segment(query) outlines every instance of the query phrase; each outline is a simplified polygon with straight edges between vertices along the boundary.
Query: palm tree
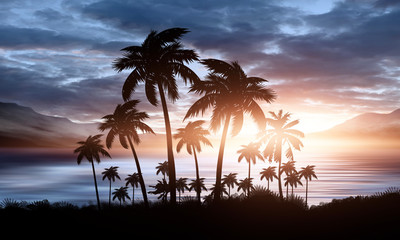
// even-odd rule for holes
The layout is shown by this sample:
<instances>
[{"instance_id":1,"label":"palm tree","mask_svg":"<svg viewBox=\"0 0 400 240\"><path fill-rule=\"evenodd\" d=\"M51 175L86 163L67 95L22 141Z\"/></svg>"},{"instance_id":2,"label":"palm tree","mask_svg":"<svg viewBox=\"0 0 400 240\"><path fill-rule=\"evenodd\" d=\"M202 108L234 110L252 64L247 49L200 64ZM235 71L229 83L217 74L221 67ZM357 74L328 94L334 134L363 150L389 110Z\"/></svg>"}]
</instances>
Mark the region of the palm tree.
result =
<instances>
[{"instance_id":1,"label":"palm tree","mask_svg":"<svg viewBox=\"0 0 400 240\"><path fill-rule=\"evenodd\" d=\"M200 194L202 191L203 190L207 191L207 187L206 189L204 182L205 178L200 178L198 179L192 180L192 182L188 185L190 186L189 191L193 190L193 188L196 192L198 197L198 202L200 205L201 201Z\"/></svg>"},{"instance_id":2,"label":"palm tree","mask_svg":"<svg viewBox=\"0 0 400 240\"><path fill-rule=\"evenodd\" d=\"M179 132L174 135L174 139L180 139L177 145L178 154L185 143L187 151L190 155L193 153L195 161L196 173L196 178L198 182L200 178L198 162L196 151L201 152L201 143L212 147L211 142L204 136L209 135L209 131L202 128L201 125L205 123L202 119L197 121L188 123L185 128L180 128L176 130ZM201 202L200 194L200 190L197 193L198 202Z\"/></svg>"},{"instance_id":3,"label":"palm tree","mask_svg":"<svg viewBox=\"0 0 400 240\"><path fill-rule=\"evenodd\" d=\"M264 177L268 182L268 187L267 189L269 190L270 181L272 182L274 178L278 179L275 169L277 168L275 166L271 166L267 168L263 168L263 171L260 172L261 175L260 180L263 180Z\"/></svg>"},{"instance_id":4,"label":"palm tree","mask_svg":"<svg viewBox=\"0 0 400 240\"><path fill-rule=\"evenodd\" d=\"M284 179L285 181L285 186L286 186L290 185L292 189L291 195L293 196L293 187L296 187L297 189L297 184L301 185L301 186L303 185L300 180L299 175L296 173L292 173L290 174ZM288 199L288 196L287 197Z\"/></svg>"},{"instance_id":5,"label":"palm tree","mask_svg":"<svg viewBox=\"0 0 400 240\"><path fill-rule=\"evenodd\" d=\"M129 194L128 196L127 189L129 187L124 186L126 187L122 187L114 189L115 191L111 194L113 194L113 199L112 199L114 202L115 198L119 198L118 199L120 203L120 208L121 206L121 199L124 203L125 202L125 198L126 198L130 199Z\"/></svg>"},{"instance_id":6,"label":"palm tree","mask_svg":"<svg viewBox=\"0 0 400 240\"><path fill-rule=\"evenodd\" d=\"M106 178L110 181L109 190L109 207L111 203L111 181L115 182L115 178L117 178L121 180L118 174L117 167L110 166L112 167L108 168L105 168L105 171L102 172L103 176L102 180L104 181L105 177Z\"/></svg>"},{"instance_id":7,"label":"palm tree","mask_svg":"<svg viewBox=\"0 0 400 240\"><path fill-rule=\"evenodd\" d=\"M132 173L134 174L129 174L127 178L125 178L126 184L126 186L131 185L133 190L132 195L132 205L134 205L134 198L135 188L137 188L140 181L140 178L138 173Z\"/></svg>"},{"instance_id":8,"label":"palm tree","mask_svg":"<svg viewBox=\"0 0 400 240\"><path fill-rule=\"evenodd\" d=\"M141 188L145 207L148 207L148 202L146 188L139 161L133 142L136 144L140 144L140 139L137 131L139 130L145 133L154 133L152 129L142 121L150 117L144 112L140 112L136 109L136 105L140 102L137 100L132 100L116 106L114 113L104 116L105 122L101 123L99 127L100 130L103 131L110 129L107 135L106 140L106 144L108 149L110 149L115 138L118 134L120 144L127 149L128 145L126 140L128 140L129 146L130 147L135 160L136 167L139 175L139 181Z\"/></svg>"},{"instance_id":9,"label":"palm tree","mask_svg":"<svg viewBox=\"0 0 400 240\"><path fill-rule=\"evenodd\" d=\"M231 186L233 189L235 185L238 185L237 178L236 180L237 173L231 173L227 175L224 175L224 178L222 178L222 184L228 186L229 192L228 194L229 198L231 197L230 192Z\"/></svg>"},{"instance_id":10,"label":"palm tree","mask_svg":"<svg viewBox=\"0 0 400 240\"><path fill-rule=\"evenodd\" d=\"M163 175L163 180L166 181L166 176L169 176L169 169L168 165L169 167L168 161L164 161L163 163L158 163L158 166L156 166L157 171L156 172L157 176L160 173L164 174Z\"/></svg>"},{"instance_id":11,"label":"palm tree","mask_svg":"<svg viewBox=\"0 0 400 240\"><path fill-rule=\"evenodd\" d=\"M96 176L94 164L94 160L98 163L100 163L100 158L99 154L111 158L110 154L105 150L103 145L100 144L101 139L100 141L101 134L98 135L90 136L85 140L87 141L79 141L80 146L74 150L74 153L78 153L77 160L78 165L79 165L84 157L91 163L94 180L96 195L98 208L100 211L100 201L98 191Z\"/></svg>"},{"instance_id":12,"label":"palm tree","mask_svg":"<svg viewBox=\"0 0 400 240\"><path fill-rule=\"evenodd\" d=\"M226 189L226 185L225 184L221 184L221 187L220 198L224 197L223 196L223 194L229 195L229 193ZM212 187L210 188L211 192L212 193L208 196L214 196L215 194L215 184L212 184Z\"/></svg>"},{"instance_id":13,"label":"palm tree","mask_svg":"<svg viewBox=\"0 0 400 240\"><path fill-rule=\"evenodd\" d=\"M315 165L308 165L307 167L303 167L300 169L303 169L299 171L300 176L300 180L303 176L305 178L306 182L306 205L307 207L308 191L308 181L311 181L313 177L317 179L317 177L314 170Z\"/></svg>"},{"instance_id":14,"label":"palm tree","mask_svg":"<svg viewBox=\"0 0 400 240\"><path fill-rule=\"evenodd\" d=\"M248 177L250 180L250 175L251 161L255 166L257 157L258 158L264 161L264 159L259 150L259 146L260 147L258 143L250 143L247 145L242 145L243 148L237 151L237 153L240 153L238 160L239 163L243 158L245 158L249 165Z\"/></svg>"},{"instance_id":15,"label":"palm tree","mask_svg":"<svg viewBox=\"0 0 400 240\"><path fill-rule=\"evenodd\" d=\"M283 163L281 169L282 172L285 172L286 176L288 176L294 173L298 174L297 173L297 172L295 168L295 161L293 160L289 161L287 163ZM288 198L288 185L284 185L287 186L286 198L287 196Z\"/></svg>"},{"instance_id":16,"label":"palm tree","mask_svg":"<svg viewBox=\"0 0 400 240\"><path fill-rule=\"evenodd\" d=\"M252 182L253 178L246 178L244 179L239 181L238 186L238 191L240 191L242 189L245 195L249 196L251 190L254 189Z\"/></svg>"},{"instance_id":17,"label":"palm tree","mask_svg":"<svg viewBox=\"0 0 400 240\"><path fill-rule=\"evenodd\" d=\"M176 185L177 190L179 194L179 202L181 202L181 192L184 193L185 189L189 191L190 190L186 182L187 180L187 178L182 178L182 177L178 179Z\"/></svg>"},{"instance_id":18,"label":"palm tree","mask_svg":"<svg viewBox=\"0 0 400 240\"><path fill-rule=\"evenodd\" d=\"M167 196L170 190L169 189L169 184L165 181L167 180L163 179L161 180L163 181L157 180L157 184L153 186L149 186L156 189L155 190L148 193L152 194L156 194L155 195L159 194L161 195L157 198L159 199L161 198L164 203L166 202L167 198Z\"/></svg>"},{"instance_id":19,"label":"palm tree","mask_svg":"<svg viewBox=\"0 0 400 240\"><path fill-rule=\"evenodd\" d=\"M243 125L244 113L250 113L254 120L258 123L259 127L263 127L265 117L263 111L256 101L261 100L271 103L275 98L275 93L271 90L264 87L263 83L268 81L258 77L248 77L237 62L228 63L220 60L212 59L207 59L200 62L207 67L210 72L204 81L197 81L191 87L189 92L193 92L204 95L190 107L185 118L196 116L205 112L208 108L213 107L213 113L211 119L210 129L216 132L223 124L223 129L219 151L217 164L216 177L215 201L218 202L220 198L223 157L226 139L231 119L233 119L233 128L231 132L233 136L237 135L240 131Z\"/></svg>"},{"instance_id":20,"label":"palm tree","mask_svg":"<svg viewBox=\"0 0 400 240\"><path fill-rule=\"evenodd\" d=\"M293 148L300 151L300 150L303 145L299 138L304 138L304 133L298 130L290 128L299 123L299 120L289 121L291 113L285 113L284 115L281 109L277 114L273 112L269 112L272 118L266 118L266 123L274 128L271 130L266 130L261 134L263 135L261 141L268 142L263 152L265 158L269 160L270 163L273 160L278 163L278 182L280 198L283 199L281 179L282 169L281 171L282 153L282 147L287 144L286 157L290 160L294 160L292 147Z\"/></svg>"},{"instance_id":21,"label":"palm tree","mask_svg":"<svg viewBox=\"0 0 400 240\"><path fill-rule=\"evenodd\" d=\"M169 98L172 102L176 101L179 97L178 89L175 76L180 75L187 84L187 80L191 83L199 80L198 76L188 67L184 64L199 60L198 56L194 50L184 49L179 41L183 35L189 32L186 28L173 28L158 32L152 30L140 46L130 46L122 49L124 56L115 60L113 65L114 69L120 72L126 69L132 70L125 82L122 89L122 96L125 101L130 99L132 94L139 83L143 81L147 99L152 105L157 106L159 102L156 96L157 87L162 106L165 124L168 160L170 169L169 182L171 190L171 202L176 204L176 192L175 185L176 181L175 166L172 144L172 136L169 116L165 94L167 92Z\"/></svg>"}]
</instances>

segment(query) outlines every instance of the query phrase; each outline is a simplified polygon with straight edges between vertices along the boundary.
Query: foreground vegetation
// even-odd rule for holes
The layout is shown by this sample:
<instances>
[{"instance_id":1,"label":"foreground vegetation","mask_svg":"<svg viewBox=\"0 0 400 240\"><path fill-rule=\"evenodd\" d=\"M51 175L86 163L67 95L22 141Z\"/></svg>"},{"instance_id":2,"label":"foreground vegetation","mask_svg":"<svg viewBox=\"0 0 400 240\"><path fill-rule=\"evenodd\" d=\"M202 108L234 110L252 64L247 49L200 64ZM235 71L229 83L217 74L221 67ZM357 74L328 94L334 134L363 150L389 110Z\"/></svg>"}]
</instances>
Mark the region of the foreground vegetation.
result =
<instances>
[{"instance_id":1,"label":"foreground vegetation","mask_svg":"<svg viewBox=\"0 0 400 240\"><path fill-rule=\"evenodd\" d=\"M143 202L133 205L113 205L109 208L106 202L99 212L96 205L90 205L79 207L66 202L50 203L46 200L31 203L19 202L9 199L4 199L1 204L0 215L0 224L4 234L13 233L13 236L25 235L34 236L74 236L86 234L91 237L108 235L116 237L129 236L133 238L140 237L164 237L170 233L179 238L198 239L222 239L261 236L265 238L278 237L282 239L294 238L309 239L339 239L355 238L382 239L396 236L400 220L400 188L394 188L369 196L350 197L306 208L302 198L294 197L281 201L280 196L262 188L255 188L248 197L234 197L225 199L218 203L206 202L199 206L197 198L185 198L180 205L168 205L161 202L150 202L150 208L145 208ZM15 231L16 227L22 231Z\"/></svg>"}]
</instances>

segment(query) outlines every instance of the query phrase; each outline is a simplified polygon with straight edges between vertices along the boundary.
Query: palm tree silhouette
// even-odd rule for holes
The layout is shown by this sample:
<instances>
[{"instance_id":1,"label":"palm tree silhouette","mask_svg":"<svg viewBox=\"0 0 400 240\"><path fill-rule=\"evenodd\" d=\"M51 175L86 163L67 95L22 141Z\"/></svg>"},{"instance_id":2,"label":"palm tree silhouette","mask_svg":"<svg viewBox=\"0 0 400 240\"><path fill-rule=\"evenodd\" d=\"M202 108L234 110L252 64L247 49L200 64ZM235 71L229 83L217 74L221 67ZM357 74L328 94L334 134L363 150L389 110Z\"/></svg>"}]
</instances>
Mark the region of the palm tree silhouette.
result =
<instances>
[{"instance_id":1,"label":"palm tree silhouette","mask_svg":"<svg viewBox=\"0 0 400 240\"><path fill-rule=\"evenodd\" d=\"M126 69L132 69L123 86L122 91L122 96L125 101L129 99L137 86L140 82L144 82L146 96L148 100L152 105L157 106L158 102L156 95L157 88L159 93L163 111L166 133L168 161L170 170L169 181L171 192L171 202L176 204L176 182L175 165L172 144L172 136L170 122L165 94L166 91L169 99L174 102L179 98L178 88L175 77L176 75L180 75L187 84L187 80L191 83L199 80L198 76L188 67L184 64L199 60L195 50L184 49L179 41L183 35L189 32L186 28L171 28L160 32L152 31L150 33L140 46L130 46L120 50L125 52L124 56L115 60L113 65L114 69L120 72Z\"/></svg>"},{"instance_id":2,"label":"palm tree silhouette","mask_svg":"<svg viewBox=\"0 0 400 240\"><path fill-rule=\"evenodd\" d=\"M274 178L278 179L275 169L277 168L275 166L271 166L267 168L263 168L263 171L260 172L261 175L260 180L263 180L264 177L268 182L268 188L267 188L269 191L270 181L272 182Z\"/></svg>"},{"instance_id":3,"label":"palm tree silhouette","mask_svg":"<svg viewBox=\"0 0 400 240\"><path fill-rule=\"evenodd\" d=\"M222 184L228 186L229 191L228 194L229 199L231 196L230 192L231 186L233 189L235 185L238 185L237 178L236 180L237 173L231 173L227 175L224 175L224 178L222 178Z\"/></svg>"},{"instance_id":4,"label":"palm tree silhouette","mask_svg":"<svg viewBox=\"0 0 400 240\"><path fill-rule=\"evenodd\" d=\"M140 180L139 174L137 173L132 173L134 174L129 174L127 178L125 178L126 184L126 186L131 185L133 190L132 195L132 205L134 205L134 198L135 188L137 188L139 184ZM147 193L146 194L147 196Z\"/></svg>"},{"instance_id":5,"label":"palm tree silhouette","mask_svg":"<svg viewBox=\"0 0 400 240\"><path fill-rule=\"evenodd\" d=\"M156 175L158 175L160 173L164 174L163 175L163 180L166 181L166 176L169 176L169 172L168 161L164 161L163 163L158 163L158 166L156 166L157 172L156 170Z\"/></svg>"},{"instance_id":6,"label":"palm tree silhouette","mask_svg":"<svg viewBox=\"0 0 400 240\"><path fill-rule=\"evenodd\" d=\"M288 163L283 163L281 169L282 172L285 172L286 176L288 176L294 173L298 174L297 173L297 172L295 168L295 161L291 160L291 161L286 162ZM288 185L284 185L287 186L286 198L287 196L288 198Z\"/></svg>"},{"instance_id":7,"label":"palm tree silhouette","mask_svg":"<svg viewBox=\"0 0 400 240\"><path fill-rule=\"evenodd\" d=\"M297 184L301 185L301 186L303 185L300 180L299 175L296 173L292 173L290 174L284 179L285 181L285 186L286 186L290 185L292 189L291 196L292 194L292 198L294 196L293 193L293 187L296 187L297 189ZM288 196L287 197L288 199Z\"/></svg>"},{"instance_id":8,"label":"palm tree silhouette","mask_svg":"<svg viewBox=\"0 0 400 240\"><path fill-rule=\"evenodd\" d=\"M125 202L125 198L126 198L130 199L129 194L128 196L127 189L129 187L124 186L126 187L122 187L114 189L115 191L111 194L113 194L113 198L112 200L114 201L116 197L119 201L120 205L121 208L121 199L124 203Z\"/></svg>"},{"instance_id":9,"label":"palm tree silhouette","mask_svg":"<svg viewBox=\"0 0 400 240\"><path fill-rule=\"evenodd\" d=\"M284 115L281 109L277 114L273 112L269 112L272 118L266 118L266 123L274 128L271 130L265 130L261 133L262 137L261 142L268 142L263 152L265 158L269 160L270 163L273 160L278 163L278 179L279 193L281 200L283 197L281 179L282 169L281 171L282 153L282 149L283 145L287 145L286 156L289 160L293 160L293 154L292 147L299 151L303 146L302 142L298 139L304 137L304 133L298 130L292 129L291 128L299 123L299 120L295 120L288 123L291 113L285 113Z\"/></svg>"},{"instance_id":10,"label":"palm tree silhouette","mask_svg":"<svg viewBox=\"0 0 400 240\"><path fill-rule=\"evenodd\" d=\"M96 176L94 164L94 159L97 163L101 163L99 154L111 158L110 154L105 150L103 145L100 144L101 140L100 141L101 134L97 134L99 135L90 136L85 140L87 141L79 141L80 146L74 150L74 153L78 153L77 160L78 165L79 165L84 157L91 163L94 180L96 195L98 208L100 211L100 201L98 191Z\"/></svg>"},{"instance_id":11,"label":"palm tree silhouette","mask_svg":"<svg viewBox=\"0 0 400 240\"><path fill-rule=\"evenodd\" d=\"M226 185L225 184L221 184L221 187L220 198L224 197L223 196L223 194L229 195L229 193L226 189ZM215 194L215 184L212 184L212 187L210 188L211 192L212 193L208 196L214 196Z\"/></svg>"},{"instance_id":12,"label":"palm tree silhouette","mask_svg":"<svg viewBox=\"0 0 400 240\"><path fill-rule=\"evenodd\" d=\"M197 179L191 181L193 182L189 183L189 187L190 185L189 191L192 191L194 189L196 191L198 198L198 202L200 205L201 201L200 195L202 191L203 190L207 191L207 187L206 189L204 182L205 178L201 178Z\"/></svg>"},{"instance_id":13,"label":"palm tree silhouette","mask_svg":"<svg viewBox=\"0 0 400 240\"><path fill-rule=\"evenodd\" d=\"M237 135L240 131L243 125L243 118L244 113L249 113L258 124L260 128L263 127L265 117L263 111L255 100L263 100L269 103L275 99L275 93L271 90L264 87L263 85L267 80L256 77L248 77L237 62L228 63L220 60L212 59L207 59L200 62L207 67L210 72L206 77L206 80L194 82L189 92L194 92L203 96L190 107L185 118L196 116L200 113L204 114L207 109L213 107L213 113L211 118L210 129L216 131L223 125L224 125L222 134L217 163L215 191L215 201L218 202L220 198L223 157L226 139L231 119L233 119L233 128L231 132L233 136Z\"/></svg>"},{"instance_id":14,"label":"palm tree silhouette","mask_svg":"<svg viewBox=\"0 0 400 240\"><path fill-rule=\"evenodd\" d=\"M212 147L211 142L204 136L209 135L209 131L202 128L201 125L205 123L202 119L197 121L188 123L185 128L180 128L176 130L179 132L174 135L174 139L180 139L177 145L178 154L185 143L187 151L190 155L193 153L195 161L196 173L196 178L199 182L200 177L199 174L199 169L197 156L196 151L201 152L201 143ZM198 201L200 204L201 200L200 193L201 189L197 189L197 195Z\"/></svg>"},{"instance_id":15,"label":"palm tree silhouette","mask_svg":"<svg viewBox=\"0 0 400 240\"><path fill-rule=\"evenodd\" d=\"M163 179L161 180L163 181L157 180L157 184L153 186L149 186L156 189L155 190L148 193L157 195L159 194L161 195L157 198L159 199L161 198L164 203L166 202L167 198L167 196L170 190L169 189L169 184L165 181L167 180Z\"/></svg>"},{"instance_id":16,"label":"palm tree silhouette","mask_svg":"<svg viewBox=\"0 0 400 240\"><path fill-rule=\"evenodd\" d=\"M177 190L179 194L179 202L181 202L181 191L183 194L185 190L190 190L186 182L187 180L187 178L182 178L182 177L178 179L176 185Z\"/></svg>"},{"instance_id":17,"label":"palm tree silhouette","mask_svg":"<svg viewBox=\"0 0 400 240\"><path fill-rule=\"evenodd\" d=\"M242 145L242 149L238 150L237 153L240 153L238 160L239 163L243 158L245 158L249 165L248 177L250 180L250 175L251 163L256 164L256 159L258 158L264 161L264 159L259 150L259 146L260 147L258 143L250 143L247 145Z\"/></svg>"},{"instance_id":18,"label":"palm tree silhouette","mask_svg":"<svg viewBox=\"0 0 400 240\"><path fill-rule=\"evenodd\" d=\"M106 178L110 181L109 190L109 207L111 203L111 181L115 182L115 178L117 178L121 180L118 174L117 167L110 166L112 167L108 168L105 168L105 171L102 172L103 176L102 180L104 181L105 177Z\"/></svg>"},{"instance_id":19,"label":"palm tree silhouette","mask_svg":"<svg viewBox=\"0 0 400 240\"><path fill-rule=\"evenodd\" d=\"M308 181L311 181L313 177L317 179L318 179L315 173L314 167L316 166L312 165L308 165L307 167L303 167L300 169L303 169L299 171L300 177L299 175L300 179L303 177L304 177L306 181L306 205L307 207L308 191Z\"/></svg>"},{"instance_id":20,"label":"palm tree silhouette","mask_svg":"<svg viewBox=\"0 0 400 240\"><path fill-rule=\"evenodd\" d=\"M133 143L138 144L140 143L140 138L137 131L140 130L144 133L154 133L152 129L142 121L150 117L144 112L140 112L136 109L136 105L141 101L135 100L130 100L121 105L122 104L117 105L115 109L113 114L111 114L104 116L105 122L101 123L99 127L100 130L103 131L110 129L107 135L106 140L106 146L110 149L115 138L118 134L120 143L124 148L128 149L128 145L126 140L128 140L129 146L131 149L139 176L139 182L141 187L144 203L147 208L148 206L148 202L146 188L143 177L138 157Z\"/></svg>"},{"instance_id":21,"label":"palm tree silhouette","mask_svg":"<svg viewBox=\"0 0 400 240\"><path fill-rule=\"evenodd\" d=\"M247 197L249 196L251 190L254 189L252 182L253 178L246 178L244 179L239 181L238 186L238 191L243 190L244 194L248 196Z\"/></svg>"}]
</instances>

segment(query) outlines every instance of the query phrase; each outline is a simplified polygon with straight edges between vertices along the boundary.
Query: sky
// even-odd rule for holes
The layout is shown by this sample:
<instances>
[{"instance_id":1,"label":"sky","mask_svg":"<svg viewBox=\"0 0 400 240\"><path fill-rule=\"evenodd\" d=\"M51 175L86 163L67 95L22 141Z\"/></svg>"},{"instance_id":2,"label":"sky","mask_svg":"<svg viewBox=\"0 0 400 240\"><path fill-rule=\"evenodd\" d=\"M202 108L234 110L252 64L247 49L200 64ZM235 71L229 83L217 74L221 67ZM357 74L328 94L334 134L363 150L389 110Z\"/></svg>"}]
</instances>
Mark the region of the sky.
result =
<instances>
[{"instance_id":1,"label":"sky","mask_svg":"<svg viewBox=\"0 0 400 240\"><path fill-rule=\"evenodd\" d=\"M137 0L133 1L113 0L2 0L0 10L0 102L16 102L47 115L66 117L76 122L92 122L113 111L116 105L122 103L121 88L129 71L118 73L112 69L112 62L122 55L121 48L140 44L151 30L161 31L173 27L185 27L191 31L181 39L185 48L195 49L201 58L215 58L227 61L238 61L249 76L263 77L269 81L266 86L273 89L279 97L273 104L262 103L265 114L281 109L292 113L294 119L300 119L299 129L308 132L324 130L362 113L369 112L388 113L400 107L400 2L395 0L325 0L293 0L283 1L237 0L205 1L185 0ZM187 93L188 87L179 78L180 100L168 103L173 128L183 127L182 119L187 110L199 96ZM148 123L157 132L163 132L162 109L149 104L140 85L133 98L141 100L139 109L148 112L151 117ZM195 62L189 66L202 78L207 74L206 69Z\"/></svg>"}]
</instances>

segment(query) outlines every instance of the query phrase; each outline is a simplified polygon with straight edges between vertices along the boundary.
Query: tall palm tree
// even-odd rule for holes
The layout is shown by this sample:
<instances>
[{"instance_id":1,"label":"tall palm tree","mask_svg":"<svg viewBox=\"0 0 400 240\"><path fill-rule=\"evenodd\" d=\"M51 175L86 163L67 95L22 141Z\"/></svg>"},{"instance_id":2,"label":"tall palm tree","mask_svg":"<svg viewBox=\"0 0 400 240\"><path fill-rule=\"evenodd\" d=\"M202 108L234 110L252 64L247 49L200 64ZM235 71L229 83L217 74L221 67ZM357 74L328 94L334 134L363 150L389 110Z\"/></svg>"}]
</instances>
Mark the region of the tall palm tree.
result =
<instances>
[{"instance_id":1,"label":"tall palm tree","mask_svg":"<svg viewBox=\"0 0 400 240\"><path fill-rule=\"evenodd\" d=\"M189 191L190 191L194 189L196 191L198 198L198 202L200 205L201 201L200 195L202 191L203 190L207 191L207 187L206 189L204 182L205 178L200 178L198 179L192 180L191 184L190 182L189 185L190 186Z\"/></svg>"},{"instance_id":2,"label":"tall palm tree","mask_svg":"<svg viewBox=\"0 0 400 240\"><path fill-rule=\"evenodd\" d=\"M209 108L213 108L213 112L210 126L211 130L216 131L223 125L223 129L218 156L216 175L215 194L215 201L218 202L220 198L223 158L226 139L231 119L233 120L231 135L236 136L240 131L243 125L244 113L249 113L258 124L262 128L265 122L265 117L263 111L256 101L261 100L270 103L275 99L275 93L270 89L264 87L265 79L257 77L248 77L237 62L228 63L220 60L212 59L207 59L200 62L207 67L210 72L204 81L197 81L191 87L189 92L194 92L203 96L190 107L185 118L196 116L205 112Z\"/></svg>"},{"instance_id":3,"label":"tall palm tree","mask_svg":"<svg viewBox=\"0 0 400 240\"><path fill-rule=\"evenodd\" d=\"M263 161L264 161L264 159L259 150L260 145L257 143L250 143L247 145L242 145L242 149L238 150L237 153L240 153L238 160L239 163L243 158L245 158L249 165L248 177L250 180L250 175L251 163L256 164L256 159L258 158Z\"/></svg>"},{"instance_id":4,"label":"tall palm tree","mask_svg":"<svg viewBox=\"0 0 400 240\"><path fill-rule=\"evenodd\" d=\"M275 166L271 166L267 168L263 168L263 171L260 172L261 175L260 180L263 180L264 177L268 182L268 189L267 187L268 191L270 186L270 181L272 182L274 178L277 179L278 179L276 172L276 168Z\"/></svg>"},{"instance_id":5,"label":"tall palm tree","mask_svg":"<svg viewBox=\"0 0 400 240\"><path fill-rule=\"evenodd\" d=\"M156 166L157 172L156 170L156 175L159 175L157 174L162 173L163 175L163 180L166 181L166 176L169 176L169 169L168 165L169 167L168 161L164 161L163 163L158 163L158 166Z\"/></svg>"},{"instance_id":6,"label":"tall palm tree","mask_svg":"<svg viewBox=\"0 0 400 240\"><path fill-rule=\"evenodd\" d=\"M308 191L308 181L311 181L313 177L317 179L318 179L315 173L314 167L316 167L313 165L308 165L307 167L303 167L300 169L303 169L299 171L300 176L300 180L303 176L305 178L306 182L306 205L307 207Z\"/></svg>"},{"instance_id":7,"label":"tall palm tree","mask_svg":"<svg viewBox=\"0 0 400 240\"><path fill-rule=\"evenodd\" d=\"M111 194L113 194L113 198L112 200L114 201L116 197L119 201L120 205L121 208L121 199L124 203L125 202L125 198L130 199L129 194L128 196L127 189L128 187L126 187L128 186L122 187L114 189L115 191Z\"/></svg>"},{"instance_id":8,"label":"tall palm tree","mask_svg":"<svg viewBox=\"0 0 400 240\"><path fill-rule=\"evenodd\" d=\"M238 191L243 190L244 194L248 196L247 197L249 196L251 190L254 189L252 182L253 178L246 178L244 179L239 181L238 186Z\"/></svg>"},{"instance_id":9,"label":"tall palm tree","mask_svg":"<svg viewBox=\"0 0 400 240\"><path fill-rule=\"evenodd\" d=\"M94 162L101 163L99 154L111 158L110 154L105 150L103 145L100 144L101 140L100 141L101 134L98 135L90 136L85 140L87 141L79 141L80 146L74 150L74 153L78 153L77 160L78 165L79 165L84 157L91 163L94 180L96 195L98 208L100 211L100 201L98 191Z\"/></svg>"},{"instance_id":10,"label":"tall palm tree","mask_svg":"<svg viewBox=\"0 0 400 240\"><path fill-rule=\"evenodd\" d=\"M287 177L292 174L294 173L297 174L297 172L295 168L295 161L293 160L288 161L287 163L283 163L281 169L282 172L286 172L285 173ZM289 185L284 185L287 186L286 197L288 197L288 189Z\"/></svg>"},{"instance_id":11,"label":"tall palm tree","mask_svg":"<svg viewBox=\"0 0 400 240\"><path fill-rule=\"evenodd\" d=\"M229 192L228 191L228 195L229 199L231 197L230 192L231 186L233 189L235 185L238 185L237 178L236 180L237 173L231 173L227 175L224 175L223 179L222 177L222 184L228 186Z\"/></svg>"},{"instance_id":12,"label":"tall palm tree","mask_svg":"<svg viewBox=\"0 0 400 240\"><path fill-rule=\"evenodd\" d=\"M121 105L122 104L118 104L115 109L113 114L111 114L104 116L105 122L100 124L99 129L102 131L109 129L106 139L106 145L108 149L110 149L114 140L117 135L120 143L124 148L128 149L127 141L134 157L135 162L139 177L139 181L141 188L145 207L148 207L148 202L146 188L139 161L134 145L140 143L140 138L138 133L138 129L144 133L154 133L152 129L146 124L142 122L149 117L147 113L138 111L136 107L139 102L138 100L130 100Z\"/></svg>"},{"instance_id":13,"label":"tall palm tree","mask_svg":"<svg viewBox=\"0 0 400 240\"><path fill-rule=\"evenodd\" d=\"M269 160L270 163L273 160L278 163L278 182L280 198L283 199L281 176L282 172L281 168L282 158L282 147L287 145L286 156L289 160L294 160L292 147L293 148L300 151L300 150L303 145L300 139L304 137L304 133L298 130L290 128L299 123L299 120L296 120L289 122L291 114L286 112L284 115L282 109L277 113L269 112L272 118L266 118L266 123L272 127L272 130L267 129L262 132L262 137L261 141L267 142L266 146L263 152L265 158Z\"/></svg>"},{"instance_id":14,"label":"tall palm tree","mask_svg":"<svg viewBox=\"0 0 400 240\"><path fill-rule=\"evenodd\" d=\"M178 179L176 185L177 190L179 194L179 202L181 202L181 191L183 194L185 190L191 191L190 190L186 182L187 180L187 178L182 178L182 177Z\"/></svg>"},{"instance_id":15,"label":"tall palm tree","mask_svg":"<svg viewBox=\"0 0 400 240\"><path fill-rule=\"evenodd\" d=\"M170 171L169 180L171 190L171 202L176 204L176 195L175 184L176 180L174 156L172 146L172 135L165 93L167 93L170 100L174 102L179 98L178 87L174 76L180 75L184 81L192 83L199 80L198 76L188 67L184 64L199 60L198 56L194 50L184 49L179 41L183 35L189 32L186 28L171 28L160 32L152 30L140 46L131 46L121 49L125 52L123 57L116 59L113 65L114 69L120 72L125 69L132 70L125 82L122 89L122 96L125 101L129 100L139 83L143 82L147 99L152 105L157 106L159 102L156 96L157 88L159 94L162 106L165 124L167 147L167 152Z\"/></svg>"},{"instance_id":16,"label":"tall palm tree","mask_svg":"<svg viewBox=\"0 0 400 240\"><path fill-rule=\"evenodd\" d=\"M185 143L187 151L190 155L193 153L195 161L196 173L196 178L198 182L200 178L198 162L196 151L201 153L201 143L212 147L211 142L204 136L209 135L209 130L203 129L201 125L205 123L202 119L197 121L188 123L185 128L181 128L177 129L178 132L174 136L175 139L180 139L177 145L178 154ZM198 201L200 204L201 200L200 195L201 189L196 189Z\"/></svg>"},{"instance_id":17,"label":"tall palm tree","mask_svg":"<svg viewBox=\"0 0 400 240\"><path fill-rule=\"evenodd\" d=\"M131 185L133 190L132 195L132 205L134 205L134 198L135 188L137 188L139 184L140 180L139 174L137 173L132 173L134 174L129 174L127 178L125 178L126 184L126 186Z\"/></svg>"},{"instance_id":18,"label":"tall palm tree","mask_svg":"<svg viewBox=\"0 0 400 240\"><path fill-rule=\"evenodd\" d=\"M111 203L111 181L115 182L115 178L118 178L120 181L121 179L118 174L118 167L114 167L112 166L109 168L105 168L105 171L102 172L103 176L102 180L104 181L105 177L106 178L108 179L110 183L109 188L109 207Z\"/></svg>"},{"instance_id":19,"label":"tall palm tree","mask_svg":"<svg viewBox=\"0 0 400 240\"><path fill-rule=\"evenodd\" d=\"M296 173L292 173L290 174L284 179L285 181L285 186L289 186L290 185L292 189L291 195L293 196L293 187L296 187L297 189L297 184L298 184L302 186L303 185L300 180L299 175ZM288 196L287 197L288 199Z\"/></svg>"}]
</instances>

